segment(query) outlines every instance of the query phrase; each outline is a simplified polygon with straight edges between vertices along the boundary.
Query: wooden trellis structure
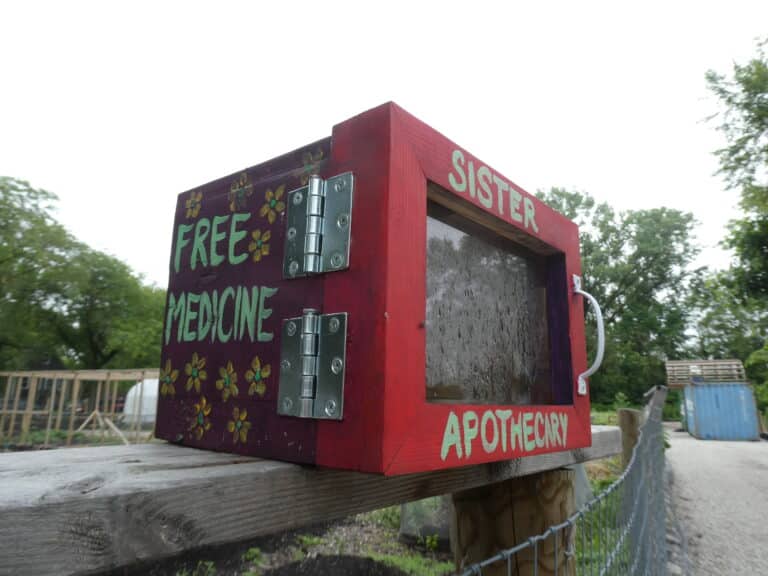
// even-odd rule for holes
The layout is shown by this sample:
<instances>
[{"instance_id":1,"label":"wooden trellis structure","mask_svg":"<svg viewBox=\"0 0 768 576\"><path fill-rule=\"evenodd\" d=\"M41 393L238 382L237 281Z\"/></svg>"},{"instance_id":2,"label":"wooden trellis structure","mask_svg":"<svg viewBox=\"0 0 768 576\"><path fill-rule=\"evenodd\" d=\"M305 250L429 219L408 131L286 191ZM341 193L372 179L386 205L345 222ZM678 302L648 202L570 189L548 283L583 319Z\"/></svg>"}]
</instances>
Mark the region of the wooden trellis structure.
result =
<instances>
[{"instance_id":1,"label":"wooden trellis structure","mask_svg":"<svg viewBox=\"0 0 768 576\"><path fill-rule=\"evenodd\" d=\"M44 419L45 433L44 447L48 445L53 431L67 431L66 445L70 445L75 433L84 430L90 425L92 433L100 430L102 439L108 434L114 434L125 444L130 436L137 442L141 437L141 405L143 390L139 393L137 416L129 424L128 436L116 426L114 422L121 412L118 402L120 384L124 382L142 383L146 379L158 378L158 369L134 370L33 371L21 372L0 372L0 443L16 437L21 445L27 442L34 421L41 430ZM86 406L89 413L84 414Z\"/></svg>"}]
</instances>

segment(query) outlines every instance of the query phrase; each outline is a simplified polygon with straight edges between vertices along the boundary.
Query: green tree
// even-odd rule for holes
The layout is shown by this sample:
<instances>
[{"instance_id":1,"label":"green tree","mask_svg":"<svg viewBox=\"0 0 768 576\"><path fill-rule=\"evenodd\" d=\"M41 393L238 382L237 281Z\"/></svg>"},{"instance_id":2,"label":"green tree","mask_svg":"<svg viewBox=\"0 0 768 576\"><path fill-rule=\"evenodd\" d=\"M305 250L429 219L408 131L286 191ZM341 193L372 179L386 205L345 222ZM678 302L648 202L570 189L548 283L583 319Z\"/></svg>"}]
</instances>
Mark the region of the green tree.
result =
<instances>
[{"instance_id":1,"label":"green tree","mask_svg":"<svg viewBox=\"0 0 768 576\"><path fill-rule=\"evenodd\" d=\"M718 127L725 137L727 145L716 151L720 164L720 172L730 188L739 190L744 217L731 223L726 245L733 249L738 259L738 266L733 270L741 296L768 297L768 56L765 51L768 39L757 45L757 55L745 64L734 63L731 76L727 77L711 70L706 73L707 84L722 105L722 111L714 116L720 123Z\"/></svg>"},{"instance_id":2,"label":"green tree","mask_svg":"<svg viewBox=\"0 0 768 576\"><path fill-rule=\"evenodd\" d=\"M599 403L611 403L618 392L625 393L633 403L640 401L642 393L650 387L665 382L663 360L685 356L687 340L686 331L690 314L686 300L687 290L697 274L688 267L699 250L691 237L695 221L692 214L666 208L617 212L606 203L598 203L589 194L554 188L548 192L540 192L539 196L544 202L579 224L582 253L582 275L586 289L595 296L602 307L606 326L606 353L603 366L591 379L592 399ZM594 349L594 322L588 310L587 333L590 349Z\"/></svg>"},{"instance_id":3,"label":"green tree","mask_svg":"<svg viewBox=\"0 0 768 576\"><path fill-rule=\"evenodd\" d=\"M51 215L56 198L53 194L33 187L26 182L6 177L0 177L0 368L15 369L134 367L159 365L160 339L165 292L146 285L124 264L113 257L93 250L76 240Z\"/></svg>"}]
</instances>

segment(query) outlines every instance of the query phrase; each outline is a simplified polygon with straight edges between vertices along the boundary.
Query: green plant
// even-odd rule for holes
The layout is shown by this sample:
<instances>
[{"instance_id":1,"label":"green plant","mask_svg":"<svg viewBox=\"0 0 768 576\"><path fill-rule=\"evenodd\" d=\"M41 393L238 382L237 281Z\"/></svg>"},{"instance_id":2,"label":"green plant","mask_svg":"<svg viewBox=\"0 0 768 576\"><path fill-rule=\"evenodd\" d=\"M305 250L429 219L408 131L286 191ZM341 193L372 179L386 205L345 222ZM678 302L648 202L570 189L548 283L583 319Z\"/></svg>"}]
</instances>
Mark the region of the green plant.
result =
<instances>
[{"instance_id":1,"label":"green plant","mask_svg":"<svg viewBox=\"0 0 768 576\"><path fill-rule=\"evenodd\" d=\"M629 407L630 405L628 397L621 391L617 391L614 397L613 408L616 410Z\"/></svg>"},{"instance_id":2,"label":"green plant","mask_svg":"<svg viewBox=\"0 0 768 576\"><path fill-rule=\"evenodd\" d=\"M323 538L317 536L309 535L297 535L296 539L301 546L306 549L318 546L324 543Z\"/></svg>"},{"instance_id":3,"label":"green plant","mask_svg":"<svg viewBox=\"0 0 768 576\"><path fill-rule=\"evenodd\" d=\"M425 558L419 555L389 555L372 553L368 556L376 561L399 569L412 576L443 576L449 574L453 574L455 567L453 563L437 561L429 558Z\"/></svg>"},{"instance_id":4,"label":"green plant","mask_svg":"<svg viewBox=\"0 0 768 576\"><path fill-rule=\"evenodd\" d=\"M425 551L430 552L434 552L437 550L439 542L439 535L435 533L435 534L423 536L420 535L417 540L418 544L424 547Z\"/></svg>"},{"instance_id":5,"label":"green plant","mask_svg":"<svg viewBox=\"0 0 768 576\"><path fill-rule=\"evenodd\" d=\"M250 547L242 556L242 561L247 562L253 563L258 562L262 559L262 554L261 550L257 547Z\"/></svg>"},{"instance_id":6,"label":"green plant","mask_svg":"<svg viewBox=\"0 0 768 576\"><path fill-rule=\"evenodd\" d=\"M176 572L176 576L216 576L216 569L214 561L198 561L197 565L194 570L190 571L186 569L181 570Z\"/></svg>"},{"instance_id":7,"label":"green plant","mask_svg":"<svg viewBox=\"0 0 768 576\"><path fill-rule=\"evenodd\" d=\"M401 510L400 505L393 506L373 511L368 514L368 517L376 524L396 530L400 530Z\"/></svg>"}]
</instances>

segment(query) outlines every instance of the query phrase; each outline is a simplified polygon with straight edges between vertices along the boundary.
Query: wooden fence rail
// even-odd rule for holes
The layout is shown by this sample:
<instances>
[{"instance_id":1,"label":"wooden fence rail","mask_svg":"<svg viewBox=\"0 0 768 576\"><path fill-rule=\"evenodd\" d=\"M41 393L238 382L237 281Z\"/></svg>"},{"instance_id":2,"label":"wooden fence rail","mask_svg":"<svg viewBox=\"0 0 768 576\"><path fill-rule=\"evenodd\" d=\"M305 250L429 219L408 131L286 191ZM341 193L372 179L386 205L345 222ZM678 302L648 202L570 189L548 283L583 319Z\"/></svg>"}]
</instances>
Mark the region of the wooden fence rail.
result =
<instances>
[{"instance_id":1,"label":"wooden fence rail","mask_svg":"<svg viewBox=\"0 0 768 576\"><path fill-rule=\"evenodd\" d=\"M71 445L79 420L84 418L91 426L91 431L101 430L100 438L102 442L107 431L116 435L127 443L127 438L113 423L120 413L117 405L120 383L142 382L146 379L158 378L158 369L135 370L34 371L24 372L0 372L0 443L16 440L21 444L27 443L34 424L45 430L43 446L48 446L53 432L66 432L66 444ZM140 439L141 418L140 414L129 423L129 437ZM87 398L89 411L85 415L79 412L83 398ZM39 420L44 417L44 424Z\"/></svg>"}]
</instances>

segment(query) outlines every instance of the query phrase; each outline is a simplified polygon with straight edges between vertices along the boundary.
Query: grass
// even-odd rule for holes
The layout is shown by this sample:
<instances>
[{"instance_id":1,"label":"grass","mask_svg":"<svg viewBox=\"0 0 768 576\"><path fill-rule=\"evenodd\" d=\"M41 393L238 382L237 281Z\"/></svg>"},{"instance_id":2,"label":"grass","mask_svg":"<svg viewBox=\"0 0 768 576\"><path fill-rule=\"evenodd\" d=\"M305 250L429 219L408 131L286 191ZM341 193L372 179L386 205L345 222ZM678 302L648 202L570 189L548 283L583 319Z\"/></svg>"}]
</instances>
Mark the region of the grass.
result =
<instances>
[{"instance_id":1,"label":"grass","mask_svg":"<svg viewBox=\"0 0 768 576\"><path fill-rule=\"evenodd\" d=\"M314 547L319 546L325 543L325 540L322 538L317 536L300 534L296 536L296 539L302 548L308 549Z\"/></svg>"},{"instance_id":2,"label":"grass","mask_svg":"<svg viewBox=\"0 0 768 576\"><path fill-rule=\"evenodd\" d=\"M454 573L454 563L435 560L418 555L396 555L372 553L367 555L374 560L390 566L395 567L412 576L441 576Z\"/></svg>"},{"instance_id":3,"label":"grass","mask_svg":"<svg viewBox=\"0 0 768 576\"><path fill-rule=\"evenodd\" d=\"M607 425L618 426L618 416L616 410L591 410L591 423L594 425Z\"/></svg>"},{"instance_id":4,"label":"grass","mask_svg":"<svg viewBox=\"0 0 768 576\"><path fill-rule=\"evenodd\" d=\"M401 509L400 505L393 506L373 511L366 515L376 524L383 527L399 531L401 520Z\"/></svg>"}]
</instances>

